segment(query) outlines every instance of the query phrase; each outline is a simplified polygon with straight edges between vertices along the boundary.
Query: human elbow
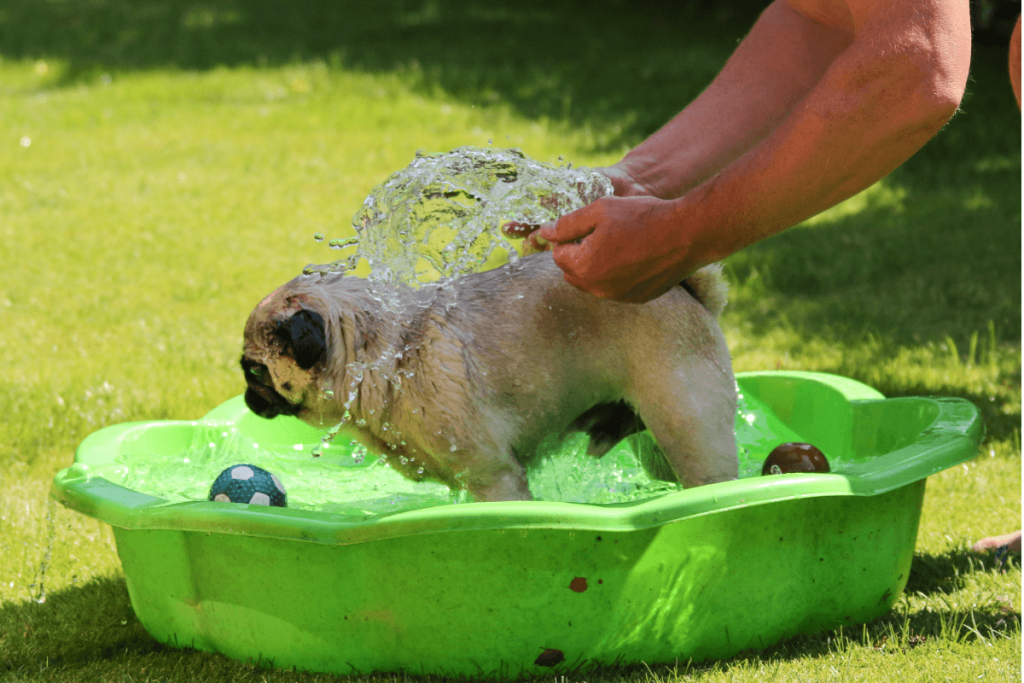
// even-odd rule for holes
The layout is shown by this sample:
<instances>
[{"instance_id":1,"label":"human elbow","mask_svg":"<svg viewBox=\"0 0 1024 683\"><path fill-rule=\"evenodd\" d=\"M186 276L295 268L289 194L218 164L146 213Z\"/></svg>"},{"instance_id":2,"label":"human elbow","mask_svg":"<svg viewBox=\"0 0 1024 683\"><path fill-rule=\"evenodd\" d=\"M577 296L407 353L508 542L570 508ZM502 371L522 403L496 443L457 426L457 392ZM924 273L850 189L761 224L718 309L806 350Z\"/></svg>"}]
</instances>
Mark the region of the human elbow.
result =
<instances>
[{"instance_id":1,"label":"human elbow","mask_svg":"<svg viewBox=\"0 0 1024 683\"><path fill-rule=\"evenodd\" d=\"M957 111L964 96L968 76L970 53L969 48L958 50L932 43L914 47L895 57L895 70L903 84L904 104L908 111L918 119L923 127L941 128Z\"/></svg>"},{"instance_id":2,"label":"human elbow","mask_svg":"<svg viewBox=\"0 0 1024 683\"><path fill-rule=\"evenodd\" d=\"M956 113L964 96L967 78L967 69L960 70L947 68L945 64L930 64L917 87L914 97L924 116L937 122L940 127Z\"/></svg>"},{"instance_id":3,"label":"human elbow","mask_svg":"<svg viewBox=\"0 0 1024 683\"><path fill-rule=\"evenodd\" d=\"M848 103L851 108L859 111L864 120L869 121L878 133L931 137L952 117L959 107L966 86L966 73L961 74L943 61L940 56L921 50L890 52L882 58L876 54L848 72L848 79L843 86L849 96Z\"/></svg>"}]
</instances>

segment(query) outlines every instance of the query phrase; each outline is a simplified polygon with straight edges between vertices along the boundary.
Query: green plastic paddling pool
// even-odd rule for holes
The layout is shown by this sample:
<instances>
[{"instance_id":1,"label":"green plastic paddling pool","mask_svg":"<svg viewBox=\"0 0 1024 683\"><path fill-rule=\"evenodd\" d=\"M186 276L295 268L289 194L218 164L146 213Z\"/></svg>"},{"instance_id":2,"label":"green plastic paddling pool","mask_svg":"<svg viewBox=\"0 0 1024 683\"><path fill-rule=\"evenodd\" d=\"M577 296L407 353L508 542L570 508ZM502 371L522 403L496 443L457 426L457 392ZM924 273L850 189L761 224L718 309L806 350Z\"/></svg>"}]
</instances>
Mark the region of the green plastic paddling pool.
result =
<instances>
[{"instance_id":1,"label":"green plastic paddling pool","mask_svg":"<svg viewBox=\"0 0 1024 683\"><path fill-rule=\"evenodd\" d=\"M62 504L112 525L133 608L146 629L159 641L300 670L345 673L384 671L461 675L543 674L583 665L725 658L747 648L763 648L792 635L865 622L889 610L905 585L911 565L927 477L976 456L982 430L977 408L962 399L886 398L867 386L837 376L773 371L738 375L739 392L758 406L758 431L739 446L754 465L782 440L816 444L832 463L832 473L759 476L617 504L598 505L543 501L436 505L387 515L177 500L123 487L134 464L187 450L197 434L240 432L285 459L307 458L320 433L289 417L263 421L234 398L198 421L131 423L101 429L81 443L73 466L57 474L52 493ZM348 467L344 473L358 478L363 469Z\"/></svg>"}]
</instances>

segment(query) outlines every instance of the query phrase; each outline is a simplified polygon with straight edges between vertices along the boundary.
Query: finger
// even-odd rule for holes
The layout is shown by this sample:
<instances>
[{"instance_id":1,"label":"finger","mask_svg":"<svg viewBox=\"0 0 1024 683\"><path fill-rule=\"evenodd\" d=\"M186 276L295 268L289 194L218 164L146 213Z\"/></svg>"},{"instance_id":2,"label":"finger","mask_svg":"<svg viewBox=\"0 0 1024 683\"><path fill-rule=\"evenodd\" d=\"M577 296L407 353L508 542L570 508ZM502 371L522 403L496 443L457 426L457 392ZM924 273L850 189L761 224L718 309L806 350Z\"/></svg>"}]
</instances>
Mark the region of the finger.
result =
<instances>
[{"instance_id":1,"label":"finger","mask_svg":"<svg viewBox=\"0 0 1024 683\"><path fill-rule=\"evenodd\" d=\"M523 256L541 252L549 249L549 243L535 233L534 233L527 236L523 242L521 247Z\"/></svg>"},{"instance_id":2,"label":"finger","mask_svg":"<svg viewBox=\"0 0 1024 683\"><path fill-rule=\"evenodd\" d=\"M514 239L524 239L541 227L539 224L530 224L517 221L511 221L501 226L501 232L508 237Z\"/></svg>"},{"instance_id":3,"label":"finger","mask_svg":"<svg viewBox=\"0 0 1024 683\"><path fill-rule=\"evenodd\" d=\"M591 251L588 239L580 243L552 244L551 250L556 264L563 272L563 277L566 282L578 289L601 299L606 299L624 303L642 304L661 296L675 285L637 283L628 289L604 280L594 281L594 276L588 272L594 256Z\"/></svg>"},{"instance_id":4,"label":"finger","mask_svg":"<svg viewBox=\"0 0 1024 683\"><path fill-rule=\"evenodd\" d=\"M555 224L548 223L542 226L538 232L541 237L551 242L562 243L567 243L580 240L593 232L596 227L596 222L593 210L589 209L591 205L561 217Z\"/></svg>"},{"instance_id":5,"label":"finger","mask_svg":"<svg viewBox=\"0 0 1024 683\"><path fill-rule=\"evenodd\" d=\"M587 277L587 260L589 256L589 247L585 242L576 242L562 243L552 242L550 247L555 263L562 271L567 282L577 288L589 293L596 295L591 279Z\"/></svg>"}]
</instances>

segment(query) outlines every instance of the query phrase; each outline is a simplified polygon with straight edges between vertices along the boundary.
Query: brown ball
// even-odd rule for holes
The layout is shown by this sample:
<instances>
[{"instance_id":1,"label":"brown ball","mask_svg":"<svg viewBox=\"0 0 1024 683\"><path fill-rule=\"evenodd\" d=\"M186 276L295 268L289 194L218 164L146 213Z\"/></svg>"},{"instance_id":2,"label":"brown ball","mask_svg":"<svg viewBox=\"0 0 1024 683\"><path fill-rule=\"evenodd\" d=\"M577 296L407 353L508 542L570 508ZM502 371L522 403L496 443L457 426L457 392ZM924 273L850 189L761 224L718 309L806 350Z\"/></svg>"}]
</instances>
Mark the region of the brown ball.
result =
<instances>
[{"instance_id":1,"label":"brown ball","mask_svg":"<svg viewBox=\"0 0 1024 683\"><path fill-rule=\"evenodd\" d=\"M794 443L783 443L774 449L765 461L762 471L762 475L802 472L815 472L826 473L830 472L830 466L823 453L816 447L807 443Z\"/></svg>"}]
</instances>

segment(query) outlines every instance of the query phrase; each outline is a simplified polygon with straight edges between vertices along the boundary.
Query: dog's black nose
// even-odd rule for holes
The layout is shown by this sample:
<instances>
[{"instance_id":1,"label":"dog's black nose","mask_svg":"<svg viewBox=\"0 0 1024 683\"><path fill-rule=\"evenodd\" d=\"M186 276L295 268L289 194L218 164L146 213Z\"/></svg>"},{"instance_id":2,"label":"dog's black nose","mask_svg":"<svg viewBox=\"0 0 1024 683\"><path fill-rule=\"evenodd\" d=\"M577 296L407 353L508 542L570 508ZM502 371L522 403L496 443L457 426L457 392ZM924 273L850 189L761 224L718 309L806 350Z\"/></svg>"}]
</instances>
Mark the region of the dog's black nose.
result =
<instances>
[{"instance_id":1,"label":"dog's black nose","mask_svg":"<svg viewBox=\"0 0 1024 683\"><path fill-rule=\"evenodd\" d=\"M247 407L254 413L263 418L271 419L282 413L278 407L261 396L251 388L248 388L245 393L244 398Z\"/></svg>"}]
</instances>

